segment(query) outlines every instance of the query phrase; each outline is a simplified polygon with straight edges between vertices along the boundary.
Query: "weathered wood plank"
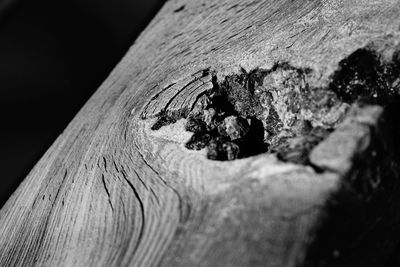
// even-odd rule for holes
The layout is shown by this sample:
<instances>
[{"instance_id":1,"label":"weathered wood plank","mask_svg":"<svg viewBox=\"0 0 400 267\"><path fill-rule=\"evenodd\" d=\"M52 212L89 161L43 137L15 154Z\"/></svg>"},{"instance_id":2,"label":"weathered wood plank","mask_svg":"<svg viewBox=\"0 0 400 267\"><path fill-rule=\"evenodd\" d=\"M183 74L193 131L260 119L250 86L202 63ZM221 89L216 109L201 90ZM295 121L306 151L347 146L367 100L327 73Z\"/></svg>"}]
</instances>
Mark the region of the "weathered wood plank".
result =
<instances>
[{"instance_id":1,"label":"weathered wood plank","mask_svg":"<svg viewBox=\"0 0 400 267\"><path fill-rule=\"evenodd\" d=\"M382 105L352 106L351 111L331 135L311 152L309 166L280 161L275 154L267 153L230 161L207 160L205 150L195 151L186 149L185 144L193 134L184 130L185 117L201 94L210 90L227 76L257 69L270 70L279 62L287 62L294 68L312 71L307 83L310 88L327 88L333 73L338 70L339 63L358 49L370 46L381 55L393 58L399 42L400 1L301 1L255 0L227 1L171 0L161 10L115 69L42 158L0 211L0 266L157 266L294 266L301 263L310 266L346 265L353 266L361 253L370 253L358 262L380 267L399 242L393 238L399 231L394 228L399 223L398 206L398 183L387 177L396 175L397 168L395 147L390 145L391 131L383 121L396 121ZM150 129L161 112L176 116L177 121L154 131ZM388 155L384 162L375 162L370 151L377 144L380 155ZM354 234L345 229L354 230L357 216L365 221ZM385 242L385 251L376 251L375 242ZM340 225L343 213L348 216L350 222ZM369 183L375 176L383 178L370 187ZM383 176L374 166L389 169ZM368 180L357 188L353 182L363 181ZM337 235L333 238L328 235L329 230ZM352 213L346 214L346 204ZM345 240L354 247L343 245Z\"/></svg>"}]
</instances>

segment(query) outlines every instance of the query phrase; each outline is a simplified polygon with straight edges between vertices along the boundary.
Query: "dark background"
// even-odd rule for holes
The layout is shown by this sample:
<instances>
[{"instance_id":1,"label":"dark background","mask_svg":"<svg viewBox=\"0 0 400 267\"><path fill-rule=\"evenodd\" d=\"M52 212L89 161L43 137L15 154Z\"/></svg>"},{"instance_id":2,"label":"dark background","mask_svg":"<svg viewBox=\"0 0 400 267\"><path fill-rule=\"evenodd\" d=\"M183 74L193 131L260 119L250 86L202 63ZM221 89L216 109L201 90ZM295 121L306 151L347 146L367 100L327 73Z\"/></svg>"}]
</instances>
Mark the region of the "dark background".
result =
<instances>
[{"instance_id":1,"label":"dark background","mask_svg":"<svg viewBox=\"0 0 400 267\"><path fill-rule=\"evenodd\" d=\"M0 167L1 173L0 208L38 160L71 120L123 56L136 37L145 27L163 4L165 0L68 0L38 0L34 1L24 0L15 0L16 3L0 14L0 114L1 118L0 139ZM0 9L2 3L8 0L0 0Z\"/></svg>"}]
</instances>

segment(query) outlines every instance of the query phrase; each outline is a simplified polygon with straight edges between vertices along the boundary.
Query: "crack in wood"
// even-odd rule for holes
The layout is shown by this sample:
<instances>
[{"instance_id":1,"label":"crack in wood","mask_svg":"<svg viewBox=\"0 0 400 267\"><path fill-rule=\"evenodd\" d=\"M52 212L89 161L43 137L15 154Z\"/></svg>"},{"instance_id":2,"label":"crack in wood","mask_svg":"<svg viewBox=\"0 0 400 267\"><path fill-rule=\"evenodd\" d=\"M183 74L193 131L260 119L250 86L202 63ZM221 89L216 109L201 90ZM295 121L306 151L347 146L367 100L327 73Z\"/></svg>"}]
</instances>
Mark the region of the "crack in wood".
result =
<instances>
[{"instance_id":1,"label":"crack in wood","mask_svg":"<svg viewBox=\"0 0 400 267\"><path fill-rule=\"evenodd\" d=\"M102 183L108 197L108 201L110 205L112 211L114 212L114 208L111 200L111 196L108 188L106 184L105 177L103 173L101 176Z\"/></svg>"},{"instance_id":2,"label":"crack in wood","mask_svg":"<svg viewBox=\"0 0 400 267\"><path fill-rule=\"evenodd\" d=\"M136 252L139 246L142 241L144 235L145 223L146 222L145 215L145 210L144 205L141 198L136 189L127 176L126 172L123 170L121 170L121 172L122 176L127 183L131 189L134 195L138 202L140 208L140 212L142 220L141 225L139 229L139 232L138 239L135 245L134 253Z\"/></svg>"}]
</instances>

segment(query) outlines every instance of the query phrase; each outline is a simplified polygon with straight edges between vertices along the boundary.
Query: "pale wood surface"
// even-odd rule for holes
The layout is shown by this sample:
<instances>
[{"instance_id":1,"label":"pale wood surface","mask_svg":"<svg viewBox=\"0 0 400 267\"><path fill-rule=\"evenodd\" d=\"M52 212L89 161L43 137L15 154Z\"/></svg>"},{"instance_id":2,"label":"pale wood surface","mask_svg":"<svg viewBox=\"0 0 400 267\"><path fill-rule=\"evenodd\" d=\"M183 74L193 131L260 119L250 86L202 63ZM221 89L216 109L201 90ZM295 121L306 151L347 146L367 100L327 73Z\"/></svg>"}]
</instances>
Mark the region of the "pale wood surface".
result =
<instances>
[{"instance_id":1,"label":"pale wood surface","mask_svg":"<svg viewBox=\"0 0 400 267\"><path fill-rule=\"evenodd\" d=\"M315 73L315 85L325 85L341 59L371 42L397 43L400 23L400 1L307 1L249 0L231 1L170 0L163 8L137 40L120 63L37 164L0 212L0 266L231 266L292 266L303 261L308 246L313 240L312 234L324 215L324 206L331 193L339 190L343 175L349 171L353 154L360 150L359 141L369 137L368 129L352 122L341 131L358 134L345 134L349 145L335 155L341 162L330 159L324 162L324 145L314 153L316 162L329 170L318 174L312 168L278 161L274 155L268 154L227 162L206 160L203 152L189 151L183 147L191 133L183 131L183 120L154 132L150 130L155 114L171 102L170 109L190 105L198 94L210 87L207 77L198 87L180 91L203 69L212 69L220 78L244 68L249 71L258 67L269 69L278 61L288 61L294 66L311 68ZM335 147L335 135L327 141L325 146ZM372 110L368 116L380 116L379 110Z\"/></svg>"}]
</instances>

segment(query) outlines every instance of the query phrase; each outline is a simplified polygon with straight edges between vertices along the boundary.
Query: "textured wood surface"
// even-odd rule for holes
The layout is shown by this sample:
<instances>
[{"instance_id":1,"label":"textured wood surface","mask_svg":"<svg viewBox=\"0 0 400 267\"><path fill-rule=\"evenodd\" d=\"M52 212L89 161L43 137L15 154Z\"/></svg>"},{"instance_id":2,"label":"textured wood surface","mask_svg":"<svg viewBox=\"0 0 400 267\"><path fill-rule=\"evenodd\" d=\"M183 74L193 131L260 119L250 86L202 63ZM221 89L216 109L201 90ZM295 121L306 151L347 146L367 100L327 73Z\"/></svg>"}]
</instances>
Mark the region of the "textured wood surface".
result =
<instances>
[{"instance_id":1,"label":"textured wood surface","mask_svg":"<svg viewBox=\"0 0 400 267\"><path fill-rule=\"evenodd\" d=\"M220 80L226 75L260 68L269 69L278 62L287 62L296 67L312 69L314 73L313 86L325 86L340 61L356 50L373 42L395 47L399 39L400 1L354 1L252 0L228 1L170 0L136 41L120 63L37 164L0 212L0 266L291 266L309 262L309 266L318 266L315 262L307 260L319 229L329 214L327 204L332 195L342 190L343 180L352 171L354 155L364 153L373 137L371 128L376 127L384 112L378 107L363 109L349 119L311 154L314 163L325 171L317 173L312 167L281 162L272 153L226 162L207 160L203 151L188 150L183 146L192 133L184 131L184 119L155 131L150 130L157 113L166 108L171 111L190 107L200 93L210 89L210 77L197 76L204 70L212 69ZM383 241L376 237L387 229L393 229L398 222L394 212L399 205L393 200L384 212L374 211L372 221L363 226L355 246L381 241L385 244L385 253L378 253L374 261L367 256L362 262L378 267L390 257L389 253L399 244L388 235ZM397 187L385 188L385 194L395 200ZM360 253L371 251L362 249L345 259L350 261ZM341 257L340 252L333 249L328 257Z\"/></svg>"}]
</instances>

